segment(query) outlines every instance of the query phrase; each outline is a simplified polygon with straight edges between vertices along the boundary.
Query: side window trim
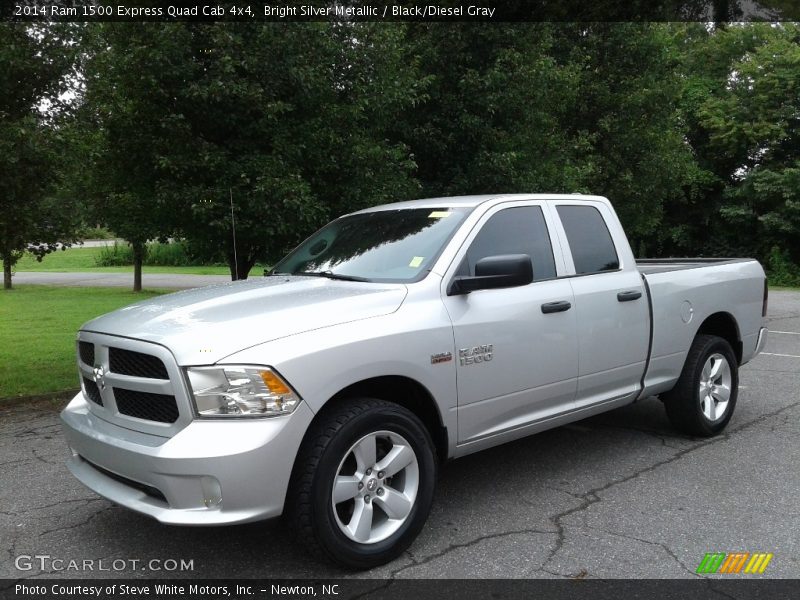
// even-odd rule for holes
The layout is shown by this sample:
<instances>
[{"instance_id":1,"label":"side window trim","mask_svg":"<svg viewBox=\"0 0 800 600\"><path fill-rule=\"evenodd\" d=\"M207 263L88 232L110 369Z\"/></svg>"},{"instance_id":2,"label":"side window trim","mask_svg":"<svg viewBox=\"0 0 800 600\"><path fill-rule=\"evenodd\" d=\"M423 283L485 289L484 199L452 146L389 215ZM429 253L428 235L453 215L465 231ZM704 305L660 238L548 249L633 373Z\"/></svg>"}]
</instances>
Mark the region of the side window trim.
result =
<instances>
[{"instance_id":1,"label":"side window trim","mask_svg":"<svg viewBox=\"0 0 800 600\"><path fill-rule=\"evenodd\" d=\"M545 201L543 206L554 250L558 245L558 256L556 260L556 278L562 278L569 277L575 274L576 272L566 234L560 219L556 212L554 201Z\"/></svg>"}]
</instances>

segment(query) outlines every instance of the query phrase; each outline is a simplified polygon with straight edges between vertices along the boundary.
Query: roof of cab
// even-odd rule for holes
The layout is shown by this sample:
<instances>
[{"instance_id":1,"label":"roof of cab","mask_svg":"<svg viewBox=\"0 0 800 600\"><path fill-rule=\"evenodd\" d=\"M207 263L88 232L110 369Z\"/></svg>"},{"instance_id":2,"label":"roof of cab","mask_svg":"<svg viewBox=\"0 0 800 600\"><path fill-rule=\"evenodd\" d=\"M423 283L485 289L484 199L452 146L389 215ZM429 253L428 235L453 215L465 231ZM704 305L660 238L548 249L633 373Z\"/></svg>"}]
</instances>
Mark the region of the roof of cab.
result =
<instances>
[{"instance_id":1,"label":"roof of cab","mask_svg":"<svg viewBox=\"0 0 800 600\"><path fill-rule=\"evenodd\" d=\"M607 201L607 199L601 196L578 194L518 194L493 194L438 197L406 201L376 206L351 213L356 214L377 211L417 208L455 208L459 207L468 208L473 208L490 201L541 200L578 200Z\"/></svg>"}]
</instances>

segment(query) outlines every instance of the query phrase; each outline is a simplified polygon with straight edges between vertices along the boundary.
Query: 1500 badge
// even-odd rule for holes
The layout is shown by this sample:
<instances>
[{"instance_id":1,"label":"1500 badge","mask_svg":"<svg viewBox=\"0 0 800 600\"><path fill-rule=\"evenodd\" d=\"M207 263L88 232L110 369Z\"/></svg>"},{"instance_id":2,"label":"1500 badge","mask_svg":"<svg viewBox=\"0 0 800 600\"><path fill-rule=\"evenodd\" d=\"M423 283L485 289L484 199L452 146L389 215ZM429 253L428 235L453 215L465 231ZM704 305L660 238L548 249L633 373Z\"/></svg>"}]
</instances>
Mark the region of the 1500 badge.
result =
<instances>
[{"instance_id":1,"label":"1500 badge","mask_svg":"<svg viewBox=\"0 0 800 600\"><path fill-rule=\"evenodd\" d=\"M461 366L471 365L491 361L493 357L493 344L488 344L469 348L465 348L459 349L459 360Z\"/></svg>"}]
</instances>

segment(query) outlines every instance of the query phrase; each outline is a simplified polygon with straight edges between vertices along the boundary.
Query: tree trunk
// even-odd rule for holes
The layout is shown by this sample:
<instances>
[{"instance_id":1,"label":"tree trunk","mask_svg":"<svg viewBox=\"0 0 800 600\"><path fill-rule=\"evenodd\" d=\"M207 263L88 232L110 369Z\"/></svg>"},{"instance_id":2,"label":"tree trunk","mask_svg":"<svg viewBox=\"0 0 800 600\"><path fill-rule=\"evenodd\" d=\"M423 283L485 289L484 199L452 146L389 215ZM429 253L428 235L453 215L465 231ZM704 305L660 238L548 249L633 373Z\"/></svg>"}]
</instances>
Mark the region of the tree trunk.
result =
<instances>
[{"instance_id":1,"label":"tree trunk","mask_svg":"<svg viewBox=\"0 0 800 600\"><path fill-rule=\"evenodd\" d=\"M134 276L133 291L137 292L142 290L142 266L145 248L143 243L139 242L132 242L134 265Z\"/></svg>"},{"instance_id":2,"label":"tree trunk","mask_svg":"<svg viewBox=\"0 0 800 600\"><path fill-rule=\"evenodd\" d=\"M256 258L238 256L238 272L236 262L234 259L233 255L228 255L228 263L232 281L242 280L246 280L250 271L256 262Z\"/></svg>"},{"instance_id":3,"label":"tree trunk","mask_svg":"<svg viewBox=\"0 0 800 600\"><path fill-rule=\"evenodd\" d=\"M715 27L721 29L725 28L732 15L732 13L729 0L714 0L712 3L712 15Z\"/></svg>"},{"instance_id":4,"label":"tree trunk","mask_svg":"<svg viewBox=\"0 0 800 600\"><path fill-rule=\"evenodd\" d=\"M12 267L11 256L4 256L3 260L4 282L4 289L8 290L12 289L12 278L11 271Z\"/></svg>"}]
</instances>

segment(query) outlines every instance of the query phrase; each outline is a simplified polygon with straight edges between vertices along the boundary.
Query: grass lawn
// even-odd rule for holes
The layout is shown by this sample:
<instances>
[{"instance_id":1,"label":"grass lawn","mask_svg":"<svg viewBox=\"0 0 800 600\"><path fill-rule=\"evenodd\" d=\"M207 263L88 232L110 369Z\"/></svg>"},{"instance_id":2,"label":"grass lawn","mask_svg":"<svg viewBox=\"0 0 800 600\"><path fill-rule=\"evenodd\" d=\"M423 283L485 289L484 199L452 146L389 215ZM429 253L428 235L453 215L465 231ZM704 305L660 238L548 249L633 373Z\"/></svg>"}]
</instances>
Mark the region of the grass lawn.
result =
<instances>
[{"instance_id":1,"label":"grass lawn","mask_svg":"<svg viewBox=\"0 0 800 600\"><path fill-rule=\"evenodd\" d=\"M45 256L42 262L38 262L33 255L26 253L18 262L15 267L16 271L57 272L133 273L133 266L98 267L95 260L101 252L102 248L87 248L75 247L64 250L59 250ZM225 266L149 266L145 265L142 272L155 274L172 273L210 275L230 275L230 270ZM256 264L251 271L251 275L259 275L263 273L264 266Z\"/></svg>"},{"instance_id":2,"label":"grass lawn","mask_svg":"<svg viewBox=\"0 0 800 600\"><path fill-rule=\"evenodd\" d=\"M75 352L75 338L78 328L89 319L137 301L153 297L167 292L162 290L149 290L137 293L117 288L82 288L23 285L9 291L0 290L0 398L34 395L79 388Z\"/></svg>"}]
</instances>

